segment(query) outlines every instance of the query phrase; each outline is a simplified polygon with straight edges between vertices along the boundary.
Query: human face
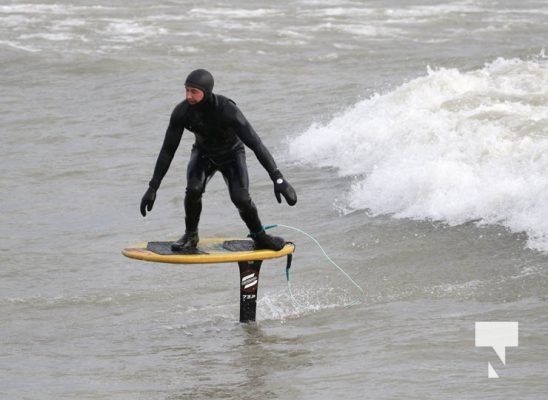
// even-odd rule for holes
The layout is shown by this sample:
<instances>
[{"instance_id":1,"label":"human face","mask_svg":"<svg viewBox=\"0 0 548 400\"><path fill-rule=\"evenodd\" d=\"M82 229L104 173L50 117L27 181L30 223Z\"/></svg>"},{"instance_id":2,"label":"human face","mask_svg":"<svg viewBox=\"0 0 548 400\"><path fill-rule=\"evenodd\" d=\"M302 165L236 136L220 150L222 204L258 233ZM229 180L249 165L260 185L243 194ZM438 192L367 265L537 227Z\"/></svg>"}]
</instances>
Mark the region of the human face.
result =
<instances>
[{"instance_id":1,"label":"human face","mask_svg":"<svg viewBox=\"0 0 548 400\"><path fill-rule=\"evenodd\" d=\"M186 100L187 100L189 104L194 105L202 101L205 95L203 91L197 88L192 87L188 86L185 86L186 92Z\"/></svg>"}]
</instances>

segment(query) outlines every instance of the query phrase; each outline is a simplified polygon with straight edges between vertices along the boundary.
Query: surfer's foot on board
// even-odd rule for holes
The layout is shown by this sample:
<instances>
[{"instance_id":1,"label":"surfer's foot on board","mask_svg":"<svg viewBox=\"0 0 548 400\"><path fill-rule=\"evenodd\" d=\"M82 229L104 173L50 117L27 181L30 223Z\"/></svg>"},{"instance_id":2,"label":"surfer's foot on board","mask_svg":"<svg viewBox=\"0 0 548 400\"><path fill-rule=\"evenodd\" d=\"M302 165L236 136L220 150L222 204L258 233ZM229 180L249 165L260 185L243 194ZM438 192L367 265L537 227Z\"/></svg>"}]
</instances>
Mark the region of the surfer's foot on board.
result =
<instances>
[{"instance_id":1,"label":"surfer's foot on board","mask_svg":"<svg viewBox=\"0 0 548 400\"><path fill-rule=\"evenodd\" d=\"M286 243L283 238L269 235L263 230L261 232L255 233L250 234L250 235L254 242L256 249L268 249L277 251L282 249Z\"/></svg>"},{"instance_id":2,"label":"surfer's foot on board","mask_svg":"<svg viewBox=\"0 0 548 400\"><path fill-rule=\"evenodd\" d=\"M199 240L198 232L187 232L178 240L172 243L171 248L174 251L179 251L183 250L196 248Z\"/></svg>"}]
</instances>

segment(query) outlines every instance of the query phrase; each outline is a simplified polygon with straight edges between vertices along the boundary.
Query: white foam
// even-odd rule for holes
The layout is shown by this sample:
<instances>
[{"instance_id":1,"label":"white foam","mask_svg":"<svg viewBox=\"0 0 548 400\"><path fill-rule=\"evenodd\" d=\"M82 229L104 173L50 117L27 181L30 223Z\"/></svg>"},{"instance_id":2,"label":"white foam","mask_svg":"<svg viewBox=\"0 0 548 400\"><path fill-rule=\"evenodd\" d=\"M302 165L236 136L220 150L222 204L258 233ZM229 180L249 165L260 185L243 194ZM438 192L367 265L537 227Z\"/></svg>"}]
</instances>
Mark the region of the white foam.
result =
<instances>
[{"instance_id":1,"label":"white foam","mask_svg":"<svg viewBox=\"0 0 548 400\"><path fill-rule=\"evenodd\" d=\"M356 177L348 192L346 202L350 209L368 209L373 215L391 214L398 218L442 220L451 225L479 219L484 223L500 223L516 232L526 231L529 236L529 246L548 251L548 96L544 89L548 86L548 63L542 54L534 60L499 59L476 71L464 72L453 69L428 70L427 75L408 82L391 92L362 101L324 125L314 125L290 143L291 159L307 162L319 167L335 167L341 176Z\"/></svg>"},{"instance_id":2,"label":"white foam","mask_svg":"<svg viewBox=\"0 0 548 400\"><path fill-rule=\"evenodd\" d=\"M260 296L257 304L258 310L261 319L282 320L316 312L323 310L351 305L354 301L345 293L330 287L323 287L316 285L312 287L300 287L297 289L293 289L293 300L286 290L279 290L275 292L266 292Z\"/></svg>"},{"instance_id":3,"label":"white foam","mask_svg":"<svg viewBox=\"0 0 548 400\"><path fill-rule=\"evenodd\" d=\"M99 5L87 6L81 6L57 4L13 4L11 5L0 5L0 13L9 14L35 14L39 15L48 14L55 14L60 15L73 14L75 13L80 14L87 11L105 11L114 10L115 8L108 6Z\"/></svg>"},{"instance_id":4,"label":"white foam","mask_svg":"<svg viewBox=\"0 0 548 400\"><path fill-rule=\"evenodd\" d=\"M54 33L45 32L41 33L29 34L22 35L18 38L23 40L36 39L42 39L50 41L64 41L73 39L73 35L72 35L65 33Z\"/></svg>"},{"instance_id":5,"label":"white foam","mask_svg":"<svg viewBox=\"0 0 548 400\"><path fill-rule=\"evenodd\" d=\"M451 4L442 3L444 4L418 6L403 7L391 9L390 8L386 9L386 14L392 17L399 18L419 18L432 17L439 18L448 14L457 14L473 12L479 12L483 9L472 1L464 1L460 2L456 2Z\"/></svg>"},{"instance_id":6,"label":"white foam","mask_svg":"<svg viewBox=\"0 0 548 400\"><path fill-rule=\"evenodd\" d=\"M33 53L41 51L37 48L33 46L29 46L20 44L14 41L4 40L0 40L0 45L6 45L12 48Z\"/></svg>"},{"instance_id":7,"label":"white foam","mask_svg":"<svg viewBox=\"0 0 548 400\"><path fill-rule=\"evenodd\" d=\"M25 14L37 14L44 13L65 14L69 13L70 6L66 6L57 4L45 5L47 4L20 4L16 5L0 5L0 13L5 13L10 14L14 13Z\"/></svg>"},{"instance_id":8,"label":"white foam","mask_svg":"<svg viewBox=\"0 0 548 400\"><path fill-rule=\"evenodd\" d=\"M136 22L123 19L112 19L106 27L104 31L111 38L109 39L114 41L129 42L138 41L146 38L164 34L168 31L163 28L159 27L143 25Z\"/></svg>"},{"instance_id":9,"label":"white foam","mask_svg":"<svg viewBox=\"0 0 548 400\"><path fill-rule=\"evenodd\" d=\"M189 14L210 17L218 17L220 16L224 18L242 18L244 19L261 17L278 14L279 11L272 9L247 9L225 8L218 8L212 7L210 8L192 8L189 12Z\"/></svg>"},{"instance_id":10,"label":"white foam","mask_svg":"<svg viewBox=\"0 0 548 400\"><path fill-rule=\"evenodd\" d=\"M300 13L302 15L316 17L354 17L352 18L361 17L366 17L373 16L376 12L374 8L362 7L344 7L340 7L318 8L313 8L305 10L301 10Z\"/></svg>"}]
</instances>

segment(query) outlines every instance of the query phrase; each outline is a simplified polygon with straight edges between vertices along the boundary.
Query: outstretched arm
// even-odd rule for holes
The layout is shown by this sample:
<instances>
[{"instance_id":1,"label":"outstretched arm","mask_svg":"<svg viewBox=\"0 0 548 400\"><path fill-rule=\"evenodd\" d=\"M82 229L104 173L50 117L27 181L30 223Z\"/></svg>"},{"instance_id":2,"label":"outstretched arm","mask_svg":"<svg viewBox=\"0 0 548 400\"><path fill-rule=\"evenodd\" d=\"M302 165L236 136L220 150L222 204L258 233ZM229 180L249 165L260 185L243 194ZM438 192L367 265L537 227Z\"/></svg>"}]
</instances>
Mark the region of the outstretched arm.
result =
<instances>
[{"instance_id":1,"label":"outstretched arm","mask_svg":"<svg viewBox=\"0 0 548 400\"><path fill-rule=\"evenodd\" d=\"M164 139L154 170L153 176L149 183L149 187L142 199L140 209L142 215L145 216L147 211L151 211L156 197L156 192L169 168L181 140L184 128L181 106L179 104L172 113L170 120Z\"/></svg>"}]
</instances>

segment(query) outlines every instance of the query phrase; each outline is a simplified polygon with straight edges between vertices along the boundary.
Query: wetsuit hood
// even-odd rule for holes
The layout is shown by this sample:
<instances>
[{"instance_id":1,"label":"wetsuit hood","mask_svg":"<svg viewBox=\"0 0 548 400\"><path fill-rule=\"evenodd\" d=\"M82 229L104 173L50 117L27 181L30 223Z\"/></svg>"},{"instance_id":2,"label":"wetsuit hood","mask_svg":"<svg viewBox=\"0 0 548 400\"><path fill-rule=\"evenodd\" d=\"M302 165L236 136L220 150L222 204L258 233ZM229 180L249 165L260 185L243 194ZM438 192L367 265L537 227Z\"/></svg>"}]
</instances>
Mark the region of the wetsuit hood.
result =
<instances>
[{"instance_id":1,"label":"wetsuit hood","mask_svg":"<svg viewBox=\"0 0 548 400\"><path fill-rule=\"evenodd\" d=\"M211 100L213 91L214 81L213 77L209 71L202 69L198 69L191 72L187 77L185 82L185 86L193 87L199 89L203 91L205 96L204 100L207 102Z\"/></svg>"}]
</instances>

